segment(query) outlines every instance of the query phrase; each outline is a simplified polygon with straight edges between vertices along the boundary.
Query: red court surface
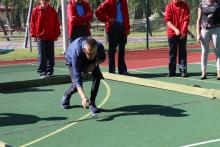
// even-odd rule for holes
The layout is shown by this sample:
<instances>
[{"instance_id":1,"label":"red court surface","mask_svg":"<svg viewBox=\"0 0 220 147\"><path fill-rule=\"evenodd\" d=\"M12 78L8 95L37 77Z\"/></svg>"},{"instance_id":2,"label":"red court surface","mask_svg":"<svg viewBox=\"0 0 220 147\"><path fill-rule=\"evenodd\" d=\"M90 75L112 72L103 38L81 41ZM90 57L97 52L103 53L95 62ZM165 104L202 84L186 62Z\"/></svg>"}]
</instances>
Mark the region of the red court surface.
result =
<instances>
[{"instance_id":1,"label":"red court surface","mask_svg":"<svg viewBox=\"0 0 220 147\"><path fill-rule=\"evenodd\" d=\"M137 69L142 68L159 66L163 66L167 65L169 60L168 55L168 48L156 48L152 49L146 50L130 51L127 51L125 55L126 63L128 67L128 69ZM200 45L190 45L189 44L187 53L188 55L187 57L188 63L200 62L200 59L201 53L199 49ZM0 61L0 65L15 64L20 64L37 62L37 59L26 59L22 60L4 61ZM215 60L215 55L214 53L210 53L209 56L209 61L211 60ZM56 59L57 61L61 60L65 60L63 56L60 56L56 57ZM108 66L108 59L106 59L102 66ZM193 52L189 50L192 49L198 49L198 52ZM116 54L116 66L117 64L117 52Z\"/></svg>"}]
</instances>

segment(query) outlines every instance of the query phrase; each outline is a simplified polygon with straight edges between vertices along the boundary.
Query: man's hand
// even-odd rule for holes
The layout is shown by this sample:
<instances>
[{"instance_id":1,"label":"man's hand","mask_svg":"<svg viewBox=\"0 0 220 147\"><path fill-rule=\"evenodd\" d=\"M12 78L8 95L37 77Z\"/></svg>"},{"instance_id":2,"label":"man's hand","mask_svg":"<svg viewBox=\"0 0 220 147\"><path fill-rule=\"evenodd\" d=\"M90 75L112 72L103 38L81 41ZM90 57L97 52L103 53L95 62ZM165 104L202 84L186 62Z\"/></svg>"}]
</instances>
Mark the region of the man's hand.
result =
<instances>
[{"instance_id":1,"label":"man's hand","mask_svg":"<svg viewBox=\"0 0 220 147\"><path fill-rule=\"evenodd\" d=\"M81 98L82 102L81 101L83 108L85 108L89 105L89 101L87 97Z\"/></svg>"},{"instance_id":2,"label":"man's hand","mask_svg":"<svg viewBox=\"0 0 220 147\"><path fill-rule=\"evenodd\" d=\"M116 20L112 18L110 18L109 21L110 24L113 24Z\"/></svg>"},{"instance_id":3,"label":"man's hand","mask_svg":"<svg viewBox=\"0 0 220 147\"><path fill-rule=\"evenodd\" d=\"M176 35L179 36L180 36L181 33L180 32L178 29L176 29L174 30Z\"/></svg>"},{"instance_id":4,"label":"man's hand","mask_svg":"<svg viewBox=\"0 0 220 147\"><path fill-rule=\"evenodd\" d=\"M201 35L199 33L196 37L197 42L200 43L201 39Z\"/></svg>"},{"instance_id":5,"label":"man's hand","mask_svg":"<svg viewBox=\"0 0 220 147\"><path fill-rule=\"evenodd\" d=\"M187 34L186 33L182 33L180 37L180 39L184 39L185 38Z\"/></svg>"}]
</instances>

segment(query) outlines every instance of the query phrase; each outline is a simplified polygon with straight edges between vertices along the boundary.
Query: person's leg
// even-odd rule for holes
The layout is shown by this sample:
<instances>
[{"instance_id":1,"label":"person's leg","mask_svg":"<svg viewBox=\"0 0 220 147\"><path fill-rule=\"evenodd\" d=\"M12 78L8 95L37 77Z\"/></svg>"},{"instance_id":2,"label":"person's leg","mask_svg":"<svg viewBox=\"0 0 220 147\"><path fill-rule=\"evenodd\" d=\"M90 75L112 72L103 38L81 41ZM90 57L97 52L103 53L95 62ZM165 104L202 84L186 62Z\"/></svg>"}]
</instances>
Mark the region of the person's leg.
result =
<instances>
[{"instance_id":1,"label":"person's leg","mask_svg":"<svg viewBox=\"0 0 220 147\"><path fill-rule=\"evenodd\" d=\"M176 72L176 64L177 48L177 38L175 37L171 37L173 38L168 38L169 48L169 75L167 76L175 76Z\"/></svg>"},{"instance_id":2,"label":"person's leg","mask_svg":"<svg viewBox=\"0 0 220 147\"><path fill-rule=\"evenodd\" d=\"M101 71L100 70L99 66L96 66L93 72L92 73L93 80L91 90L91 94L89 108L92 113L98 113L99 111L99 110L96 106L95 102L96 98L99 88L100 82L102 75Z\"/></svg>"},{"instance_id":3,"label":"person's leg","mask_svg":"<svg viewBox=\"0 0 220 147\"><path fill-rule=\"evenodd\" d=\"M118 70L119 74L127 74L127 67L125 61L125 45L127 41L127 36L125 36L124 27L125 26L120 26L119 28L120 32L118 40L119 40L118 55Z\"/></svg>"},{"instance_id":4,"label":"person's leg","mask_svg":"<svg viewBox=\"0 0 220 147\"><path fill-rule=\"evenodd\" d=\"M220 28L216 28L211 31L213 31L212 34L212 38L215 52L216 56L216 60L217 72L217 79L220 80Z\"/></svg>"},{"instance_id":5,"label":"person's leg","mask_svg":"<svg viewBox=\"0 0 220 147\"><path fill-rule=\"evenodd\" d=\"M205 79L206 77L207 64L208 60L209 48L209 44L211 37L209 31L210 30L202 29L201 32L201 47L202 51L201 56L201 70L202 72L201 79Z\"/></svg>"},{"instance_id":6,"label":"person's leg","mask_svg":"<svg viewBox=\"0 0 220 147\"><path fill-rule=\"evenodd\" d=\"M108 33L109 45L108 55L109 69L109 73L115 73L115 55L116 49L118 45L117 40L117 31L115 26L114 24Z\"/></svg>"},{"instance_id":7,"label":"person's leg","mask_svg":"<svg viewBox=\"0 0 220 147\"><path fill-rule=\"evenodd\" d=\"M90 104L93 104L91 105L95 104L95 100L99 89L100 82L102 75L101 71L100 70L99 66L96 66L93 72L92 73L92 78L93 78L91 90Z\"/></svg>"},{"instance_id":8,"label":"person's leg","mask_svg":"<svg viewBox=\"0 0 220 147\"><path fill-rule=\"evenodd\" d=\"M70 44L71 43L76 39L80 37L86 36L90 36L89 35L86 30L86 26L74 26L72 32L70 40Z\"/></svg>"},{"instance_id":9,"label":"person's leg","mask_svg":"<svg viewBox=\"0 0 220 147\"><path fill-rule=\"evenodd\" d=\"M42 75L42 77L46 75L47 62L45 61L47 61L46 56L46 44L44 40L39 39L37 40L38 52L38 64L39 62L38 70L37 70L40 75L41 77Z\"/></svg>"},{"instance_id":10,"label":"person's leg","mask_svg":"<svg viewBox=\"0 0 220 147\"><path fill-rule=\"evenodd\" d=\"M187 75L186 76L187 70L187 53L186 49L187 37L186 37L182 39L180 39L178 40L179 48L178 56L179 58L178 57L179 61L179 70L181 74L182 77L186 77Z\"/></svg>"},{"instance_id":11,"label":"person's leg","mask_svg":"<svg viewBox=\"0 0 220 147\"><path fill-rule=\"evenodd\" d=\"M48 60L47 63L47 74L48 76L52 76L53 75L55 62L54 61L54 41L47 41L47 48L46 55Z\"/></svg>"},{"instance_id":12,"label":"person's leg","mask_svg":"<svg viewBox=\"0 0 220 147\"><path fill-rule=\"evenodd\" d=\"M70 106L70 101L72 94L76 93L77 91L77 89L72 75L72 71L71 66L68 65L68 68L71 79L72 82L70 87L65 91L64 95L61 100L61 105L64 109L68 109Z\"/></svg>"}]
</instances>

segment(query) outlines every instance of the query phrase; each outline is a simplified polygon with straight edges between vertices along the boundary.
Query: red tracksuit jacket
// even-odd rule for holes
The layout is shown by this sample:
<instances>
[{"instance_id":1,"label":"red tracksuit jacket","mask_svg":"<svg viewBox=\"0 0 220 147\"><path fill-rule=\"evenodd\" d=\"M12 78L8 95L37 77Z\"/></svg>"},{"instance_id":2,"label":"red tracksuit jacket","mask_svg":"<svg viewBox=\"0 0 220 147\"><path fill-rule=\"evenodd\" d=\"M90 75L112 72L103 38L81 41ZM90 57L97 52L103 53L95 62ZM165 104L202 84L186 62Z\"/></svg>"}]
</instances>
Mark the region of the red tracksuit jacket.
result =
<instances>
[{"instance_id":1,"label":"red tracksuit jacket","mask_svg":"<svg viewBox=\"0 0 220 147\"><path fill-rule=\"evenodd\" d=\"M166 23L170 21L176 28L180 30L181 33L187 34L188 30L188 26L190 18L190 11L188 6L185 2L181 1L180 2L176 4L173 2L171 2L166 6L164 19ZM168 37L172 37L175 36L175 33L171 28L167 27L167 31Z\"/></svg>"},{"instance_id":2,"label":"red tracksuit jacket","mask_svg":"<svg viewBox=\"0 0 220 147\"><path fill-rule=\"evenodd\" d=\"M88 2L84 0L82 0L82 5L84 10L84 14L86 15L82 16L78 16L76 8L76 4L75 0L70 0L70 1L67 7L68 26L68 33L70 38L71 36L71 34L74 26L78 26L82 25L86 23L87 28L87 32L89 36L91 34L90 31L90 21L92 20L93 16L93 14L90 6Z\"/></svg>"},{"instance_id":3,"label":"red tracksuit jacket","mask_svg":"<svg viewBox=\"0 0 220 147\"><path fill-rule=\"evenodd\" d=\"M33 9L33 10L31 18L30 31L31 38L32 37L37 37L44 40L56 40L60 34L60 25L57 13L55 9L50 6L49 6L44 10L40 5Z\"/></svg>"},{"instance_id":4,"label":"red tracksuit jacket","mask_svg":"<svg viewBox=\"0 0 220 147\"><path fill-rule=\"evenodd\" d=\"M112 19L116 19L117 12L116 1L117 0L106 0L97 8L96 13L96 15L99 20L103 22L105 22L106 31L108 32L112 24L109 23L109 20ZM125 36L126 34L127 36L130 31L130 26L128 10L127 1L125 0L121 0L122 13L123 17L123 21L125 28L125 34L126 32Z\"/></svg>"}]
</instances>

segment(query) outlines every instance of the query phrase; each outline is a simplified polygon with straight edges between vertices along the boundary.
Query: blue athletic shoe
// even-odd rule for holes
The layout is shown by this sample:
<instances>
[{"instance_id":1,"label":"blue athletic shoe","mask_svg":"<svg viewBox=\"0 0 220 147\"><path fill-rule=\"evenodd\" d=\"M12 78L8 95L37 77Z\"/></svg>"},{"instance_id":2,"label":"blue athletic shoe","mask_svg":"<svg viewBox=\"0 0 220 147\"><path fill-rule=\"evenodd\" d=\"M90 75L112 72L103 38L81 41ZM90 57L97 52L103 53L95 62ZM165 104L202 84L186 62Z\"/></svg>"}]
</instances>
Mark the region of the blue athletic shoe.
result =
<instances>
[{"instance_id":1,"label":"blue athletic shoe","mask_svg":"<svg viewBox=\"0 0 220 147\"><path fill-rule=\"evenodd\" d=\"M90 104L89 107L89 109L93 115L94 114L101 112L100 111L96 106L95 104Z\"/></svg>"},{"instance_id":2,"label":"blue athletic shoe","mask_svg":"<svg viewBox=\"0 0 220 147\"><path fill-rule=\"evenodd\" d=\"M70 107L70 96L63 95L65 96L62 97L61 104L62 108L65 109L69 109Z\"/></svg>"}]
</instances>

